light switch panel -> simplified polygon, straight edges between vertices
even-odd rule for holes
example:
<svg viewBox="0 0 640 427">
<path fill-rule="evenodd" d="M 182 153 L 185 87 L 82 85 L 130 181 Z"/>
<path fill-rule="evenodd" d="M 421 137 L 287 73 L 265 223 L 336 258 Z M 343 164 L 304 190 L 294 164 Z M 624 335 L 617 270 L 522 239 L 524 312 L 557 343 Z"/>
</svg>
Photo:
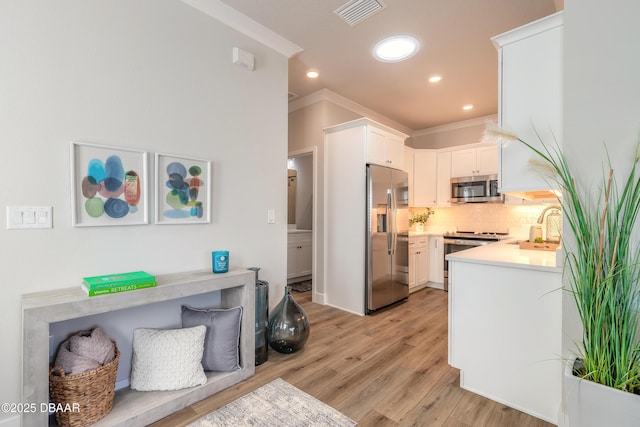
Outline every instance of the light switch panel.
<svg viewBox="0 0 640 427">
<path fill-rule="evenodd" d="M 46 228 L 52 228 L 52 207 L 17 207 L 7 207 L 7 229 L 23 229 Z"/>
</svg>

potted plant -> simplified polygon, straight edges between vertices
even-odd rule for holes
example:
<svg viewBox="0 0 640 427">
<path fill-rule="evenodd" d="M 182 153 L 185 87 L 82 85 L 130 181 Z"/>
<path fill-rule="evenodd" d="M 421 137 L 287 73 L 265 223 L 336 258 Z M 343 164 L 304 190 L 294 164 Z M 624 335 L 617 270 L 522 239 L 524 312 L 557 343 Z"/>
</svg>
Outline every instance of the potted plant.
<svg viewBox="0 0 640 427">
<path fill-rule="evenodd" d="M 640 252 L 637 247 L 638 235 L 633 235 L 640 208 L 640 176 L 637 172 L 640 153 L 636 150 L 635 156 L 625 181 L 616 181 L 611 163 L 597 196 L 590 193 L 591 189 L 581 188 L 581 183 L 575 180 L 565 159 L 558 148 L 550 148 L 543 143 L 539 149 L 522 140 L 515 135 L 493 126 L 487 126 L 486 135 L 504 141 L 519 141 L 537 154 L 563 192 L 561 203 L 566 220 L 573 236 L 570 240 L 562 238 L 566 256 L 565 265 L 569 274 L 569 291 L 573 296 L 582 325 L 582 341 L 577 343 L 578 357 L 573 361 L 569 361 L 565 375 L 565 395 L 567 399 L 570 426 L 640 426 L 640 347 L 637 334 L 640 320 Z"/>
<path fill-rule="evenodd" d="M 409 225 L 410 227 L 416 224 L 416 232 L 424 232 L 424 224 L 429 220 L 430 216 L 434 214 L 434 211 L 427 207 L 424 212 L 412 215 L 412 216 L 409 220 Z"/>
</svg>

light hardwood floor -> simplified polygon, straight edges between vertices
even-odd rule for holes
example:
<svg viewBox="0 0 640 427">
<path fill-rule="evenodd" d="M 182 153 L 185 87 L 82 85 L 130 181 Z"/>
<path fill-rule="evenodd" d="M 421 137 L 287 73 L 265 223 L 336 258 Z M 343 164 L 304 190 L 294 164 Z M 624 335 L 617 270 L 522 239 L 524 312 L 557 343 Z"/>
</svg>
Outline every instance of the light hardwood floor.
<svg viewBox="0 0 640 427">
<path fill-rule="evenodd" d="M 447 364 L 447 295 L 444 291 L 428 288 L 412 294 L 407 302 L 376 314 L 362 317 L 310 302 L 311 292 L 301 293 L 293 292 L 294 298 L 303 306 L 311 321 L 311 333 L 306 346 L 300 351 L 291 355 L 283 355 L 269 349 L 269 360 L 257 368 L 255 376 L 158 422 L 152 427 L 176 427 L 183 426 L 279 377 L 338 410 L 356 421 L 359 426 L 412 426 L 537 427 L 552 425 L 541 420 L 459 388 L 459 372 Z"/>
</svg>

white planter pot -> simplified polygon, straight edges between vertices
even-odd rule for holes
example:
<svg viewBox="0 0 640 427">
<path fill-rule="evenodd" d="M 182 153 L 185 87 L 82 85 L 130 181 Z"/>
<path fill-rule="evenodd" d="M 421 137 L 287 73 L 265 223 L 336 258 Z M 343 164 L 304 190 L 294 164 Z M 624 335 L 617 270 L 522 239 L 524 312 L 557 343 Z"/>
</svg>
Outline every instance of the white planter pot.
<svg viewBox="0 0 640 427">
<path fill-rule="evenodd" d="M 424 224 L 422 223 L 416 223 L 415 230 L 416 228 L 416 232 L 424 232 Z"/>
<path fill-rule="evenodd" d="M 635 427 L 640 426 L 640 396 L 619 390 L 586 380 L 582 380 L 572 374 L 573 360 L 569 360 L 566 365 L 564 379 L 564 390 L 570 427 L 600 427 L 604 426 L 627 427 Z"/>
</svg>

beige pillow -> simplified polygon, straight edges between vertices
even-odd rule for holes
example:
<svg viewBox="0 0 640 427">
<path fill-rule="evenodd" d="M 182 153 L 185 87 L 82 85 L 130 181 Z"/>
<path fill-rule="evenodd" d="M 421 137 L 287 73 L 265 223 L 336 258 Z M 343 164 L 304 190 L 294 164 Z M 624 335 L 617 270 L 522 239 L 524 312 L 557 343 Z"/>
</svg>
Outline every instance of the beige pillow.
<svg viewBox="0 0 640 427">
<path fill-rule="evenodd" d="M 201 362 L 203 354 L 206 327 L 201 325 L 197 327 L 167 330 L 138 328 L 133 331 L 133 352 L 130 385 L 132 389 L 142 391 L 177 390 L 202 385 L 207 381 Z"/>
</svg>

